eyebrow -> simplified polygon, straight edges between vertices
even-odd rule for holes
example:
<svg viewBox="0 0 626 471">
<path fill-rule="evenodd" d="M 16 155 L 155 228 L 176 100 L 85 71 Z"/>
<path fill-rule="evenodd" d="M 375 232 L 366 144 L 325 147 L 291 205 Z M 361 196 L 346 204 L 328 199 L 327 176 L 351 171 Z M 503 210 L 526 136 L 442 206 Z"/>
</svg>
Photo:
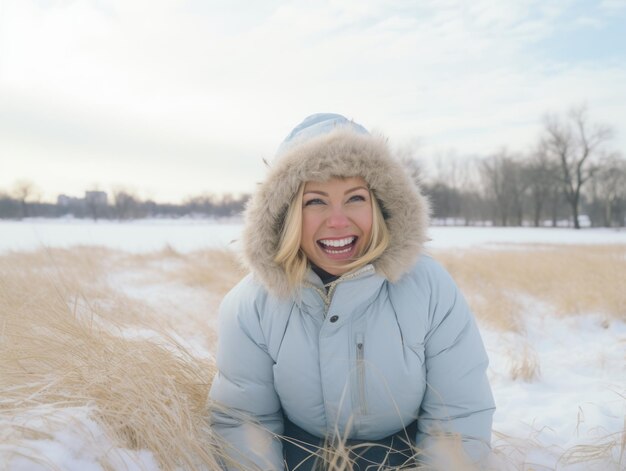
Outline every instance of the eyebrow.
<svg viewBox="0 0 626 471">
<path fill-rule="evenodd" d="M 369 192 L 368 188 L 364 186 L 358 186 L 347 190 L 344 193 L 344 195 L 351 193 L 358 190 L 362 189 Z M 310 191 L 305 191 L 304 194 L 318 194 L 324 196 L 329 196 L 327 192 L 316 190 L 308 190 Z"/>
</svg>

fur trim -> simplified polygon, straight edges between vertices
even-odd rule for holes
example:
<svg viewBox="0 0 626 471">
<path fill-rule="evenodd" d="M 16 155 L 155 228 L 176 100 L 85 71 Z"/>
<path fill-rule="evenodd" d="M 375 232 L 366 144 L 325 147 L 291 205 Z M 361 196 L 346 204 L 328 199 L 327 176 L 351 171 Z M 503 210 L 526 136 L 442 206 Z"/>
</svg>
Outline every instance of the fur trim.
<svg viewBox="0 0 626 471">
<path fill-rule="evenodd" d="M 285 271 L 273 261 L 278 245 L 283 221 L 289 204 L 303 181 L 325 181 L 333 177 L 363 177 L 381 204 L 390 234 L 390 244 L 384 253 L 372 263 L 377 271 L 391 281 L 396 281 L 413 266 L 427 238 L 426 234 L 429 221 L 429 204 L 399 161 L 391 156 L 386 142 L 383 138 L 357 133 L 343 128 L 311 139 L 288 150 L 276 160 L 267 177 L 250 200 L 245 212 L 245 225 L 243 234 L 244 260 L 253 273 L 272 294 L 283 296 L 290 295 Z"/>
</svg>

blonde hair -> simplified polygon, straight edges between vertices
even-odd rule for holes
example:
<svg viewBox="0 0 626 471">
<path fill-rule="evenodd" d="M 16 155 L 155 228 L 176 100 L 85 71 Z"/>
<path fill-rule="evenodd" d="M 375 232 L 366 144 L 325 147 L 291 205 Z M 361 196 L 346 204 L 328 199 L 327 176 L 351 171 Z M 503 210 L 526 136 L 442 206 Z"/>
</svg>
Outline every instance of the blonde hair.
<svg viewBox="0 0 626 471">
<path fill-rule="evenodd" d="M 301 285 L 304 280 L 309 263 L 305 253 L 301 250 L 302 230 L 302 215 L 303 197 L 305 184 L 303 181 L 289 205 L 282 228 L 277 252 L 274 261 L 284 269 L 290 287 L 295 288 Z M 341 267 L 347 271 L 356 270 L 375 260 L 385 251 L 389 244 L 389 232 L 380 206 L 376 197 L 370 189 L 369 191 L 372 208 L 372 226 L 369 240 L 363 252 L 358 258 L 346 265 Z"/>
</svg>

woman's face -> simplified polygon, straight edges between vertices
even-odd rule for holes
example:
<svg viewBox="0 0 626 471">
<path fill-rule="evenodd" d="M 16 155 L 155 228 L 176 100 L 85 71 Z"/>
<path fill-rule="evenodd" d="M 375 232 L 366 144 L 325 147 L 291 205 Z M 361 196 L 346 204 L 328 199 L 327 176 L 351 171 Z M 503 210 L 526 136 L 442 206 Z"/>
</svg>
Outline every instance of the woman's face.
<svg viewBox="0 0 626 471">
<path fill-rule="evenodd" d="M 303 197 L 302 220 L 302 233 L 301 248 L 311 262 L 331 274 L 340 275 L 348 271 L 343 267 L 361 255 L 370 238 L 372 223 L 372 208 L 370 192 L 364 179 L 360 177 L 343 178 L 333 178 L 324 182 L 309 181 L 305 184 Z"/>
</svg>

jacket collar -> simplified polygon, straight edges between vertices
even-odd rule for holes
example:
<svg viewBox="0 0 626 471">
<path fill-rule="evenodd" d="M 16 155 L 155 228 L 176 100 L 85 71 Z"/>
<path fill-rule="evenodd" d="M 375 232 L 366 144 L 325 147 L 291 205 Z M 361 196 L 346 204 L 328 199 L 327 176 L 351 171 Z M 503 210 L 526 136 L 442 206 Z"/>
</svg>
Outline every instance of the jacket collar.
<svg viewBox="0 0 626 471">
<path fill-rule="evenodd" d="M 320 313 L 325 316 L 339 315 L 338 326 L 347 320 L 351 312 L 362 312 L 376 297 L 386 278 L 376 272 L 373 265 L 370 264 L 349 273 L 330 283 L 328 291 L 324 287 L 319 277 L 310 269 L 307 275 L 307 280 L 301 291 L 301 295 L 296 302 L 300 308 L 309 313 L 316 316 Z"/>
</svg>

